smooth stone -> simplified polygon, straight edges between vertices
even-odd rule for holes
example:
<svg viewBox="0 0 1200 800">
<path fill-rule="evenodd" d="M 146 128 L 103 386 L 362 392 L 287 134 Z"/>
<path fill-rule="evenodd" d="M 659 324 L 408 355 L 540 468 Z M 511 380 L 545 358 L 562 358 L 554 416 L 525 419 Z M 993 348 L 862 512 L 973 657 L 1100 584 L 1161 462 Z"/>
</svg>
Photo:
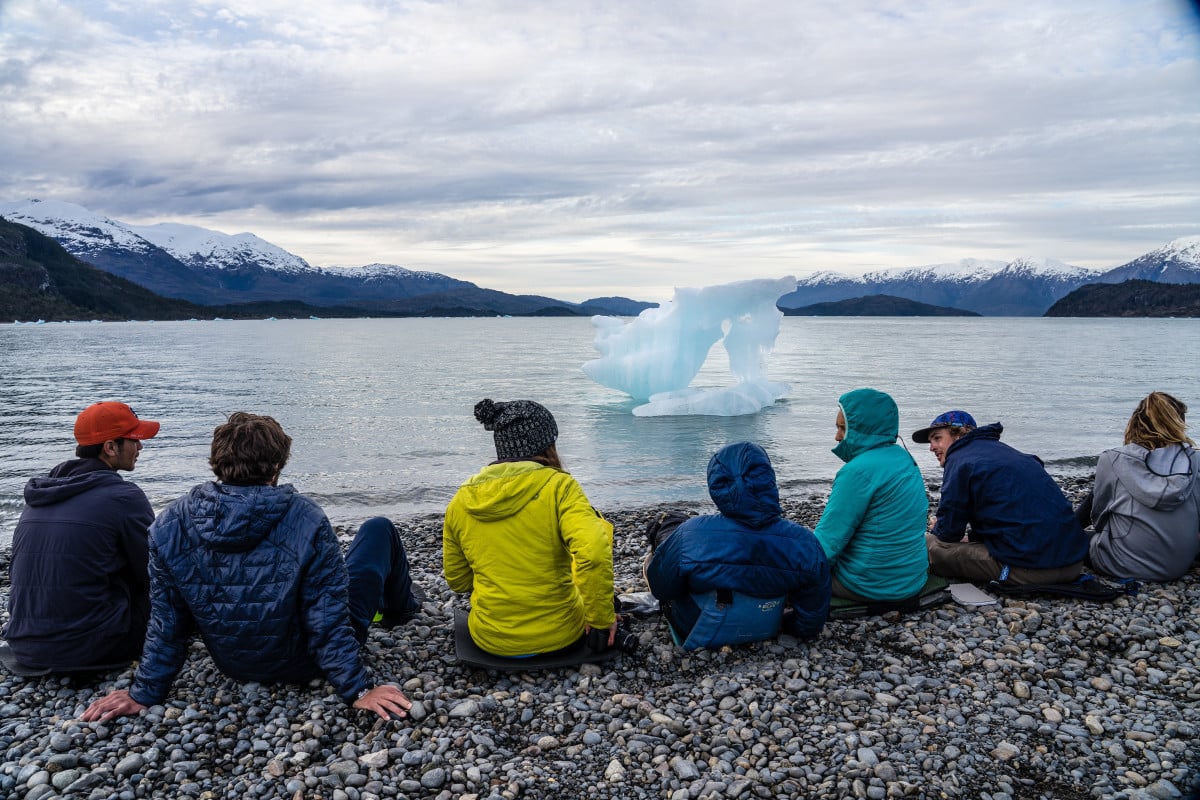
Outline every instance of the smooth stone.
<svg viewBox="0 0 1200 800">
<path fill-rule="evenodd" d="M 443 768 L 435 767 L 422 775 L 420 778 L 420 785 L 425 788 L 430 789 L 440 788 L 446 782 L 446 772 Z"/>
<path fill-rule="evenodd" d="M 120 760 L 114 770 L 115 774 L 121 777 L 125 777 L 140 772 L 145 768 L 146 762 L 144 757 L 138 753 L 133 753 Z"/>
</svg>

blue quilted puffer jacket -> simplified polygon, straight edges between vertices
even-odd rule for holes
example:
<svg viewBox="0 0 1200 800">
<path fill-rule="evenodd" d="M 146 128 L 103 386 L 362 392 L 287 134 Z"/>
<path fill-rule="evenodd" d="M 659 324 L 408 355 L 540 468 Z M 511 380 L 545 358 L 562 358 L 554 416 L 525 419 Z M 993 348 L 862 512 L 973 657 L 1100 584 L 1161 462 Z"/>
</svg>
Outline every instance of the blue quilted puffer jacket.
<svg viewBox="0 0 1200 800">
<path fill-rule="evenodd" d="M 807 638 L 819 635 L 828 614 L 831 590 L 830 564 L 811 530 L 783 518 L 774 471 L 765 450 L 753 443 L 744 442 L 726 446 L 711 458 L 708 468 L 709 493 L 721 514 L 694 517 L 684 522 L 659 545 L 645 573 L 653 595 L 669 603 L 688 595 L 701 595 L 721 589 L 760 598 L 786 597 L 792 612 L 785 616 L 784 632 Z"/>
<path fill-rule="evenodd" d="M 306 681 L 323 674 L 348 703 L 369 684 L 349 618 L 347 573 L 336 536 L 320 507 L 290 486 L 234 486 L 210 482 L 197 486 L 162 512 L 150 529 L 151 617 L 143 655 L 130 690 L 131 698 L 145 705 L 162 703 L 187 654 L 189 636 L 198 630 L 219 670 L 236 680 L 261 682 Z"/>
</svg>

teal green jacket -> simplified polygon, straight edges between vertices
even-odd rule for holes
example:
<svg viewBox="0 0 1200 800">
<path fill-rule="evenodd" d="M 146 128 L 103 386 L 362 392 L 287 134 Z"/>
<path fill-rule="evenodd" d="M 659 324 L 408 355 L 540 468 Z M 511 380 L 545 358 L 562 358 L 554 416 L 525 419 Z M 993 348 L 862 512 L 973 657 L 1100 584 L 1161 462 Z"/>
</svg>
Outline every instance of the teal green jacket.
<svg viewBox="0 0 1200 800">
<path fill-rule="evenodd" d="M 898 406 L 888 394 L 866 387 L 842 395 L 838 402 L 846 421 L 846 434 L 832 451 L 846 463 L 836 475 L 827 505 L 814 532 L 831 564 L 834 578 L 850 591 L 865 598 L 875 600 L 897 600 L 915 596 L 927 581 L 928 561 L 925 539 L 929 508 L 924 481 L 911 455 L 896 442 L 899 428 Z"/>
</svg>

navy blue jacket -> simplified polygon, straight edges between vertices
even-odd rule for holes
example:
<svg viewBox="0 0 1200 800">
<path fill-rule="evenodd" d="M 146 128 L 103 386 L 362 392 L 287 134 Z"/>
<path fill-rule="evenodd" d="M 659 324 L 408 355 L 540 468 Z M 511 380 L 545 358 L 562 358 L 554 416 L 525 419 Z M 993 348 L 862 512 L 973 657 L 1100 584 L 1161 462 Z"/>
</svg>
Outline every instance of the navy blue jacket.
<svg viewBox="0 0 1200 800">
<path fill-rule="evenodd" d="M 783 518 L 774 471 L 764 450 L 753 443 L 740 443 L 721 449 L 710 461 L 707 474 L 710 495 L 721 514 L 694 517 L 684 522 L 657 547 L 645 575 L 654 596 L 668 603 L 690 594 L 701 594 L 722 589 L 762 598 L 786 596 L 792 611 L 785 616 L 785 632 L 803 638 L 819 635 L 828 614 L 831 594 L 830 566 L 812 530 Z"/>
<path fill-rule="evenodd" d="M 1037 569 L 1059 568 L 1081 562 L 1088 547 L 1088 539 L 1074 515 L 1072 506 L 1035 456 L 1022 453 L 999 441 L 1003 428 L 999 422 L 969 431 L 947 449 L 944 477 L 933 535 L 945 542 L 960 542 L 969 522 L 972 541 L 982 541 L 993 558 L 1005 565 Z"/>
<path fill-rule="evenodd" d="M 347 573 L 336 536 L 320 507 L 290 486 L 234 486 L 210 482 L 197 486 L 162 512 L 150 529 L 151 616 L 143 655 L 130 690 L 131 698 L 145 705 L 161 703 L 185 660 L 191 633 L 198 630 L 219 670 L 236 680 L 261 682 L 304 681 L 324 674 L 342 698 L 350 703 L 369 684 L 349 618 Z"/>
<path fill-rule="evenodd" d="M 147 528 L 155 517 L 143 491 L 98 459 L 75 459 L 60 464 L 46 476 L 29 479 L 24 491 L 26 505 L 13 534 L 9 603 L 10 619 L 3 633 L 18 660 L 31 667 L 57 667 L 79 665 L 89 652 L 100 650 L 131 633 L 131 604 L 144 606 L 147 601 Z"/>
</svg>

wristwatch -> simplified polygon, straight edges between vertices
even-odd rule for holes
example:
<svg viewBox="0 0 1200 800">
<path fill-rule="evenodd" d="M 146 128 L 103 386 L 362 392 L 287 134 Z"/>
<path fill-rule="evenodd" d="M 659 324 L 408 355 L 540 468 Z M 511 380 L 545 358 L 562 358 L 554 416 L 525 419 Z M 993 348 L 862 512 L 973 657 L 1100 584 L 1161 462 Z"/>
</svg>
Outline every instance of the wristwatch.
<svg viewBox="0 0 1200 800">
<path fill-rule="evenodd" d="M 371 687 L 366 687 L 358 692 L 355 698 L 355 702 L 359 701 L 364 697 L 371 691 Z"/>
</svg>

